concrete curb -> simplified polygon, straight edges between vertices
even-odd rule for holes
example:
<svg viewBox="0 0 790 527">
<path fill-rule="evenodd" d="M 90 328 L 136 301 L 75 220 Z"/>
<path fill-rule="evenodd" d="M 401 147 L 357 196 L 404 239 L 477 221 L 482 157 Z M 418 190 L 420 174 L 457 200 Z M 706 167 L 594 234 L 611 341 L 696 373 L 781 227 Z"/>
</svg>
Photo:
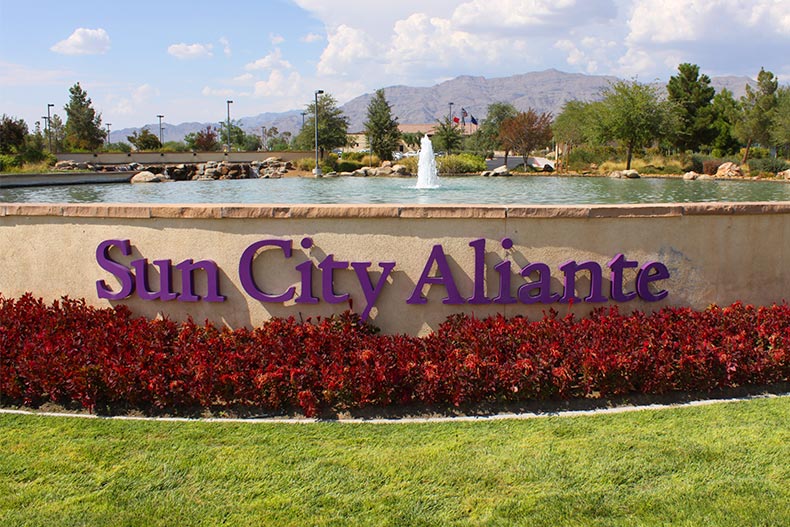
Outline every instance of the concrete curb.
<svg viewBox="0 0 790 527">
<path fill-rule="evenodd" d="M 63 417 L 106 420 L 168 422 L 243 423 L 266 424 L 305 424 L 328 423 L 359 424 L 415 424 L 485 422 L 508 420 L 522 420 L 552 417 L 568 417 L 616 414 L 649 410 L 659 410 L 706 406 L 752 400 L 790 397 L 790 392 L 777 394 L 764 394 L 734 398 L 702 400 L 669 404 L 656 404 L 636 406 L 624 406 L 587 410 L 575 410 L 541 413 L 530 412 L 487 415 L 483 416 L 433 417 L 383 418 L 364 419 L 360 418 L 323 419 L 266 417 L 262 418 L 198 418 L 119 416 L 100 416 L 93 414 L 46 412 L 40 412 L 29 410 L 0 409 L 0 414 L 13 415 L 27 415 L 45 417 Z"/>
</svg>

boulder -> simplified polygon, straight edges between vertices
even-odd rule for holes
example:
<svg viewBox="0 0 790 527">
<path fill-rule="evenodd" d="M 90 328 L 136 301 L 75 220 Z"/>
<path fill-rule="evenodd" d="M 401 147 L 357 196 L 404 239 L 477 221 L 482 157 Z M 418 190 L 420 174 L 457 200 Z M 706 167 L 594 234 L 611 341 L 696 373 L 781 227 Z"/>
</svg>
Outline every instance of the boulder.
<svg viewBox="0 0 790 527">
<path fill-rule="evenodd" d="M 381 167 L 384 168 L 388 168 L 392 167 L 392 162 L 388 160 L 386 160 L 381 163 Z"/>
<path fill-rule="evenodd" d="M 378 176 L 389 176 L 393 174 L 393 169 L 389 166 L 381 166 L 375 170 L 375 175 Z"/>
<path fill-rule="evenodd" d="M 409 175 L 410 172 L 406 166 L 400 164 L 396 164 L 391 167 L 394 174 L 401 175 Z"/>
<path fill-rule="evenodd" d="M 626 170 L 622 171 L 624 177 L 628 179 L 639 179 L 640 175 L 637 171 L 633 169 L 628 169 L 630 170 Z"/>
<path fill-rule="evenodd" d="M 143 171 L 138 173 L 131 178 L 131 183 L 159 183 L 164 181 L 168 178 L 161 174 L 155 174 L 149 171 Z"/>
<path fill-rule="evenodd" d="M 714 180 L 715 178 L 715 176 L 707 174 L 702 174 L 697 177 L 698 182 L 699 181 L 708 180 Z"/>
<path fill-rule="evenodd" d="M 509 170 L 506 165 L 502 165 L 502 166 L 496 168 L 491 171 L 492 172 L 491 176 L 496 176 L 509 175 Z"/>
<path fill-rule="evenodd" d="M 487 171 L 483 171 L 481 174 L 482 177 L 490 177 L 494 174 L 493 173 L 492 171 L 485 170 Z"/>
<path fill-rule="evenodd" d="M 790 169 L 788 169 L 781 172 L 777 173 L 777 178 L 783 179 L 787 180 L 790 179 Z"/>
<path fill-rule="evenodd" d="M 731 162 L 727 162 L 720 165 L 717 170 L 715 177 L 731 178 L 732 177 L 743 177 L 744 175 L 742 169 L 736 164 Z"/>
<path fill-rule="evenodd" d="M 694 171 L 689 171 L 691 172 L 686 172 L 683 176 L 683 180 L 688 180 L 686 181 L 694 180 L 698 179 L 700 175 Z"/>
</svg>

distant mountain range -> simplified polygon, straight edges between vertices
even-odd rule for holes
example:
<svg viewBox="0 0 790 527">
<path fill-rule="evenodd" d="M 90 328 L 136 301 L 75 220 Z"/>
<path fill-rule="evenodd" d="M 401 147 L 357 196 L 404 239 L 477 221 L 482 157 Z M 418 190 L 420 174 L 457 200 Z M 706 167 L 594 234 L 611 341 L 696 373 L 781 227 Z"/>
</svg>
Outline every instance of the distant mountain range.
<svg viewBox="0 0 790 527">
<path fill-rule="evenodd" d="M 563 72 L 553 69 L 543 71 L 490 79 L 484 77 L 460 76 L 430 87 L 391 86 L 384 88 L 386 98 L 401 124 L 433 123 L 449 114 L 449 103 L 453 102 L 453 114 L 459 117 L 462 108 L 480 121 L 485 118 L 488 105 L 495 102 L 509 102 L 520 110 L 532 108 L 539 112 L 548 111 L 558 115 L 565 103 L 571 100 L 595 101 L 600 99 L 604 90 L 619 79 L 616 77 Z M 302 124 L 301 109 L 278 113 L 265 113 L 239 119 L 241 127 L 246 131 L 260 133 L 261 127 L 277 127 L 280 132 L 289 131 L 296 135 Z M 374 94 L 368 93 L 357 97 L 340 106 L 350 121 L 349 132 L 358 132 L 364 128 L 368 104 Z M 163 139 L 167 141 L 180 141 L 188 134 L 218 123 L 206 123 L 190 122 L 176 125 L 164 124 Z M 747 84 L 755 86 L 755 81 L 747 77 L 726 76 L 712 78 L 711 83 L 718 91 L 727 87 L 737 98 L 743 95 Z M 126 137 L 141 128 L 128 128 L 115 131 L 111 129 L 111 142 L 126 141 Z M 158 133 L 158 123 L 144 125 L 154 133 Z M 665 84 L 654 83 L 661 89 Z"/>
</svg>

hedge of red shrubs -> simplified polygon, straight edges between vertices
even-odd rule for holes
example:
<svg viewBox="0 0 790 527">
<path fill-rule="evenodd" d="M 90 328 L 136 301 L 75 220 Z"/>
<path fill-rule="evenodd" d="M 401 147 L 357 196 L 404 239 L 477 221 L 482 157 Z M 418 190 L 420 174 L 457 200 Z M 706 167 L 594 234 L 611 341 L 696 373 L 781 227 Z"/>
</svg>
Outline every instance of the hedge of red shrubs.
<svg viewBox="0 0 790 527">
<path fill-rule="evenodd" d="M 453 405 L 545 399 L 693 391 L 790 381 L 790 308 L 785 304 L 761 308 L 739 303 L 697 311 L 685 308 L 666 308 L 651 314 L 621 314 L 616 308 L 600 309 L 581 319 L 550 312 L 540 320 L 495 316 L 481 320 L 467 315 L 451 316 L 430 336 L 383 335 L 351 313 L 312 322 L 298 322 L 293 319 L 273 319 L 252 330 L 220 328 L 213 325 L 134 317 L 126 307 L 94 308 L 82 301 L 65 298 L 48 305 L 29 294 L 17 299 L 0 298 L 0 397 L 7 404 L 38 405 L 48 401 L 88 408 L 124 408 L 153 412 L 200 408 L 252 407 L 274 412 L 299 409 L 310 417 L 322 410 L 410 404 Z"/>
</svg>

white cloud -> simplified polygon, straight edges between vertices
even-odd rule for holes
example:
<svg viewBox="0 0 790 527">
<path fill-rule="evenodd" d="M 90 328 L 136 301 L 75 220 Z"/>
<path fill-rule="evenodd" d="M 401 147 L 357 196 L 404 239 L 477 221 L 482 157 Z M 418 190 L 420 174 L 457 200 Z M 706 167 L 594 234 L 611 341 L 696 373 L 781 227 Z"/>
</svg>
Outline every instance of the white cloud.
<svg viewBox="0 0 790 527">
<path fill-rule="evenodd" d="M 271 44 L 276 46 L 277 45 L 285 41 L 285 39 L 282 35 L 271 33 L 270 32 L 269 36 Z"/>
<path fill-rule="evenodd" d="M 282 54 L 280 48 L 276 48 L 274 51 L 263 57 L 251 63 L 245 64 L 245 69 L 248 71 L 263 70 L 277 68 L 291 69 L 292 65 L 287 61 L 282 58 Z"/>
<path fill-rule="evenodd" d="M 297 72 L 292 72 L 286 76 L 282 70 L 276 69 L 270 72 L 269 79 L 259 81 L 255 83 L 254 96 L 259 97 L 280 97 L 293 96 L 299 94 L 301 90 L 301 75 Z"/>
<path fill-rule="evenodd" d="M 307 43 L 311 43 L 323 40 L 323 38 L 321 35 L 314 33 L 309 33 L 305 35 L 300 39 L 303 42 Z"/>
<path fill-rule="evenodd" d="M 110 48 L 110 38 L 107 32 L 103 28 L 95 29 L 78 28 L 66 39 L 57 43 L 50 48 L 54 52 L 67 55 L 82 55 L 105 54 Z"/>
<path fill-rule="evenodd" d="M 210 44 L 202 44 L 198 43 L 192 44 L 181 43 L 170 45 L 167 50 L 169 54 L 179 59 L 190 59 L 205 58 L 213 56 L 212 50 L 214 45 Z"/>
<path fill-rule="evenodd" d="M 328 34 L 328 43 L 321 56 L 318 66 L 318 73 L 322 75 L 340 75 L 353 72 L 359 66 L 359 62 L 380 56 L 380 44 L 363 31 L 344 24 Z"/>
<path fill-rule="evenodd" d="M 247 83 L 251 81 L 255 78 L 253 74 L 249 73 L 245 73 L 240 75 L 233 78 L 233 82 L 240 83 Z"/>
<path fill-rule="evenodd" d="M 161 94 L 158 89 L 146 83 L 138 86 L 134 88 L 124 96 L 119 97 L 109 96 L 108 99 L 112 105 L 111 107 L 110 114 L 115 115 L 133 115 L 142 112 L 142 108 Z"/>
<path fill-rule="evenodd" d="M 222 37 L 219 39 L 219 43 L 223 46 L 223 52 L 226 56 L 230 57 L 232 53 L 231 50 L 230 44 L 227 38 L 226 37 Z"/>
</svg>

